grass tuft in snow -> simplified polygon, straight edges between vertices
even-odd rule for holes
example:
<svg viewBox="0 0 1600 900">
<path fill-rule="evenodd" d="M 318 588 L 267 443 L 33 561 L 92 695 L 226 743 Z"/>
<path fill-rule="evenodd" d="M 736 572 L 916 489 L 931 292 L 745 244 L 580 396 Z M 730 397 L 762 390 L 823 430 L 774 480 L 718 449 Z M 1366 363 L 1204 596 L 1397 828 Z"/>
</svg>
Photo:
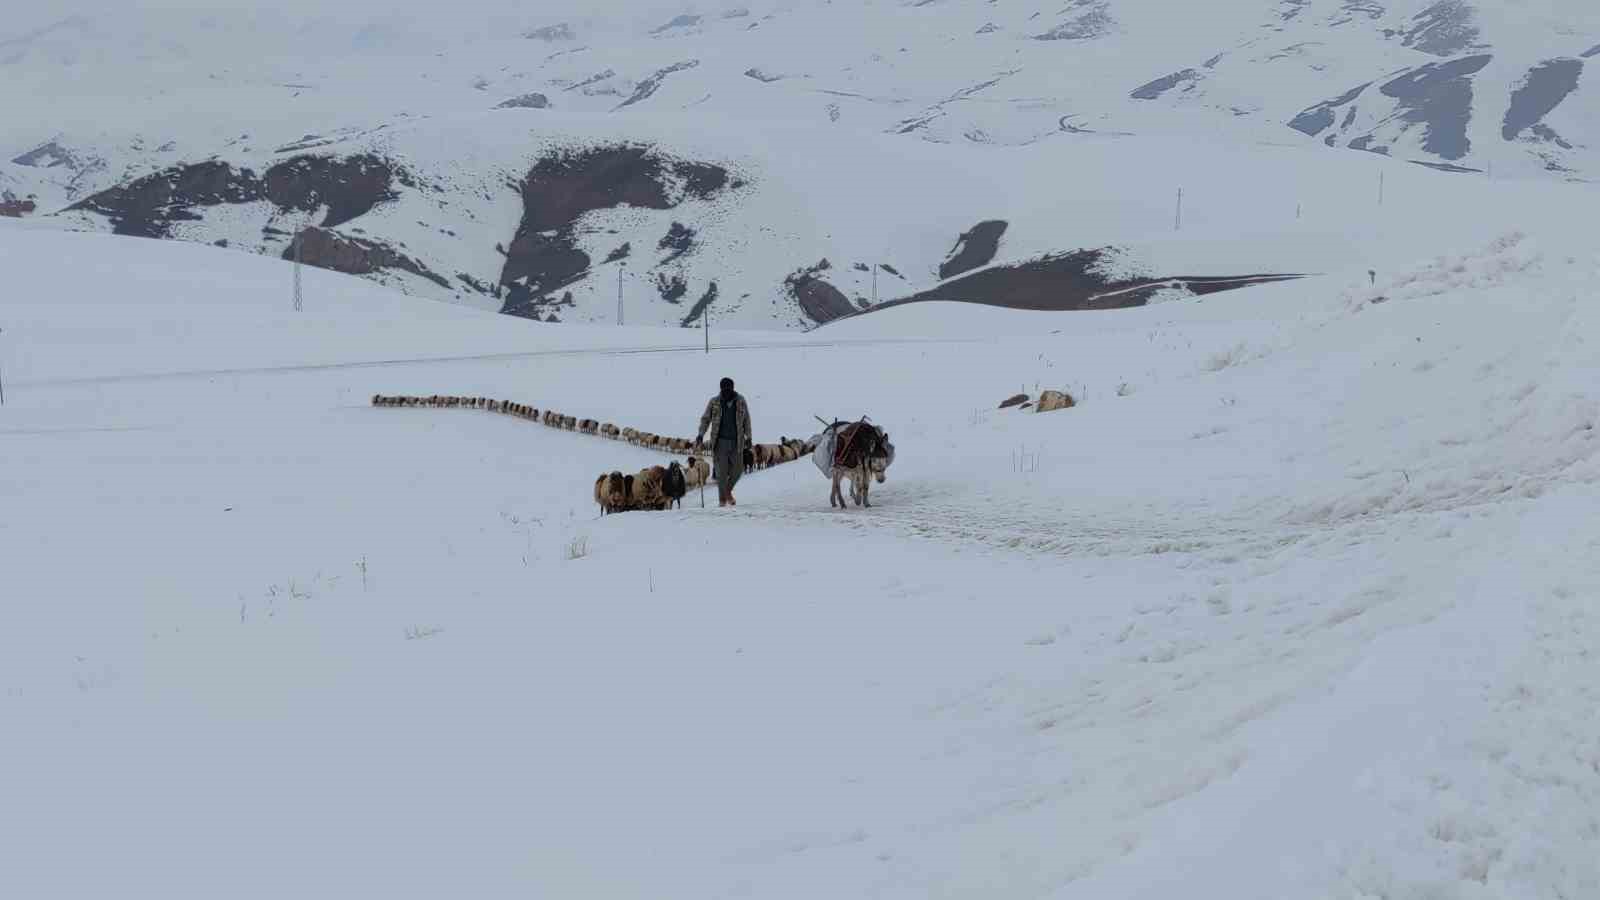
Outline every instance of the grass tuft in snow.
<svg viewBox="0 0 1600 900">
<path fill-rule="evenodd" d="M 576 560 L 586 557 L 589 553 L 588 541 L 587 537 L 579 535 L 573 538 L 566 546 L 564 552 L 566 560 Z"/>
</svg>

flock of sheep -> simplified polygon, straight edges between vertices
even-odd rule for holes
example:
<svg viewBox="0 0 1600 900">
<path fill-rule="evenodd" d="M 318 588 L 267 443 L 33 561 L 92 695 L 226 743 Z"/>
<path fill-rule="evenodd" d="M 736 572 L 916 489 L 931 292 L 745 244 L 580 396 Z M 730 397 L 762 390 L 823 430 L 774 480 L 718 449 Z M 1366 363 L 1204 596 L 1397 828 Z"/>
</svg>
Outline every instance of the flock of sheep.
<svg viewBox="0 0 1600 900">
<path fill-rule="evenodd" d="M 679 504 L 687 491 L 711 482 L 711 464 L 705 459 L 690 455 L 696 451 L 695 441 L 664 436 L 576 417 L 505 400 L 447 395 L 415 396 L 374 395 L 372 406 L 481 409 L 539 422 L 553 428 L 623 441 L 632 445 L 687 455 L 683 464 L 673 460 L 666 466 L 650 466 L 631 476 L 615 471 L 598 476 L 593 493 L 602 515 L 633 510 L 663 510 Z M 804 440 L 782 438 L 777 444 L 756 444 L 744 449 L 744 467 L 750 471 L 794 461 L 813 452 L 816 445 Z"/>
</svg>

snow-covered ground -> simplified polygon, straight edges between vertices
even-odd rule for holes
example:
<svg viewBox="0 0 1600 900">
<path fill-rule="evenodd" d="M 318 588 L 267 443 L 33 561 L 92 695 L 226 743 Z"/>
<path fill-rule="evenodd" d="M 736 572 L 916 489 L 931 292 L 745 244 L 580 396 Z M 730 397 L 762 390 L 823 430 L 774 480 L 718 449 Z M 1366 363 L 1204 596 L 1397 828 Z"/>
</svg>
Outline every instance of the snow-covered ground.
<svg viewBox="0 0 1600 900">
<path fill-rule="evenodd" d="M 1507 214 L 1504 234 L 1367 276 L 1364 270 L 1140 309 L 1055 315 L 922 303 L 839 322 L 807 335 L 715 333 L 709 356 L 692 330 L 536 324 L 402 296 L 347 276 L 307 272 L 304 311 L 291 311 L 287 264 L 242 253 L 1 223 L 0 573 L 8 625 L 0 634 L 0 896 L 216 896 L 1517 898 L 1600 897 L 1600 526 L 1599 256 L 1573 230 Z M 481 412 L 371 408 L 372 393 L 482 394 L 684 436 L 722 374 L 739 380 L 761 440 L 811 433 L 814 416 L 871 416 L 891 432 L 899 455 L 871 510 L 829 511 L 824 480 L 805 462 L 751 474 L 735 508 L 595 517 L 594 475 L 660 461 L 647 451 Z M 1011 392 L 1070 388 L 1082 404 L 1044 416 L 993 408 Z"/>
</svg>

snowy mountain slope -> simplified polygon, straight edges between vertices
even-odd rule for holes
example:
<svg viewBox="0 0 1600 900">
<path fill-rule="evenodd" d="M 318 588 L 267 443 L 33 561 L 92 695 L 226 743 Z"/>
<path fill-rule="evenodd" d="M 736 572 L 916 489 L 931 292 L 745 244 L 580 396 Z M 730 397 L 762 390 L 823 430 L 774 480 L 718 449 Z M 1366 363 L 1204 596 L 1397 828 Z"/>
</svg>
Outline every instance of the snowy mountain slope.
<svg viewBox="0 0 1600 900">
<path fill-rule="evenodd" d="M 1442 257 L 1394 266 L 1371 285 L 1364 272 L 1147 307 L 1064 316 L 923 302 L 839 322 L 809 336 L 721 334 L 709 356 L 681 329 L 540 326 L 403 296 L 334 273 L 307 272 L 305 311 L 290 310 L 284 262 L 206 248 L 0 222 L 0 264 L 12 288 L 1 305 L 0 556 L 14 626 L 0 633 L 0 715 L 14 727 L 0 751 L 4 894 L 74 897 L 139 886 L 179 897 L 301 894 L 986 897 L 1587 896 L 1597 888 L 1595 676 L 1598 328 L 1593 301 L 1600 260 L 1571 223 L 1555 221 Z M 804 463 L 749 475 L 735 509 L 592 517 L 593 474 L 658 461 L 636 449 L 476 412 L 371 409 L 375 392 L 498 395 L 673 434 L 689 430 L 718 376 L 737 378 L 763 438 L 810 431 L 811 415 L 871 415 L 893 434 L 899 454 L 870 511 L 827 512 L 824 482 Z M 1059 414 L 995 412 L 997 399 L 1033 383 L 1072 388 L 1083 403 Z"/>
<path fill-rule="evenodd" d="M 159 173 L 87 199 L 50 218 L 72 227 L 177 237 L 287 257 L 294 234 L 309 234 L 302 253 L 308 263 L 363 274 L 420 295 L 565 322 L 615 322 L 619 286 L 630 322 L 696 325 L 703 310 L 718 327 L 803 328 L 887 299 L 980 288 L 978 300 L 1028 289 L 1030 275 L 1015 268 L 1047 254 L 1095 249 L 1097 280 L 1086 287 L 1065 276 L 1040 287 L 1063 308 L 1094 305 L 1092 294 L 1115 294 L 1121 279 L 1326 272 L 1376 266 L 1489 238 L 1505 229 L 1582 216 L 1588 193 L 1555 185 L 1470 181 L 1355 154 L 1332 156 L 1301 148 L 1249 148 L 1196 139 L 1081 135 L 1045 147 L 944 146 L 879 135 L 787 155 L 783 147 L 806 144 L 810 129 L 777 124 L 746 134 L 665 119 L 602 120 L 542 109 L 535 129 L 524 110 L 496 110 L 295 144 Z M 958 240 L 983 221 L 1005 225 L 974 250 Z M 1177 190 L 1184 190 L 1181 231 L 1174 232 Z"/>
<path fill-rule="evenodd" d="M 316 239 L 315 259 L 424 295 L 570 322 L 614 318 L 616 287 L 604 261 L 626 243 L 632 255 L 636 321 L 677 325 L 703 307 L 732 326 L 804 327 L 872 301 L 871 263 L 886 263 L 903 277 L 879 275 L 879 298 L 933 290 L 960 236 L 984 220 L 1009 222 L 994 263 L 1121 245 L 1144 276 L 1322 270 L 1350 259 L 1268 257 L 1241 240 L 1203 272 L 1179 272 L 1131 244 L 1167 229 L 1177 186 L 1199 191 L 1193 171 L 1236 197 L 1251 189 L 1261 143 L 1303 147 L 1298 181 L 1348 190 L 1341 173 L 1365 170 L 1364 155 L 1326 152 L 1355 146 L 1403 160 L 1521 179 L 1580 178 L 1592 170 L 1595 64 L 1583 55 L 1600 40 L 1600 17 L 1589 3 L 1549 0 L 1535 4 L 1241 0 L 1179 8 L 1153 0 L 1079 1 L 1049 12 L 1013 3 L 773 3 L 692 11 L 673 4 L 526 8 L 479 0 L 391 15 L 383 4 L 346 3 L 338 10 L 189 10 L 151 2 L 26 10 L 9 22 L 0 99 L 19 113 L 0 124 L 5 191 L 52 214 L 111 189 L 147 194 L 150 181 L 220 162 L 259 174 L 304 155 L 378 155 L 422 187 L 390 186 L 394 199 Z M 719 165 L 748 187 L 659 209 L 593 208 L 533 248 L 542 276 L 513 287 L 495 245 L 511 246 L 525 217 L 518 187 L 550 147 L 609 149 L 648 142 L 679 163 Z M 182 211 L 170 235 L 281 255 L 289 232 L 312 223 L 302 203 Z M 1212 239 L 1289 227 L 1287 216 L 1242 209 L 1230 221 L 1190 200 L 1189 234 Z M 1348 233 L 1371 217 L 1325 214 L 1336 201 L 1297 187 L 1294 198 L 1323 232 Z M 1459 179 L 1427 190 L 1431 196 L 1491 190 Z M 69 227 L 106 227 L 103 217 L 60 216 Z M 1112 226 L 1081 229 L 1082 209 Z M 1442 249 L 1423 241 L 1400 249 L 1411 255 Z"/>
</svg>

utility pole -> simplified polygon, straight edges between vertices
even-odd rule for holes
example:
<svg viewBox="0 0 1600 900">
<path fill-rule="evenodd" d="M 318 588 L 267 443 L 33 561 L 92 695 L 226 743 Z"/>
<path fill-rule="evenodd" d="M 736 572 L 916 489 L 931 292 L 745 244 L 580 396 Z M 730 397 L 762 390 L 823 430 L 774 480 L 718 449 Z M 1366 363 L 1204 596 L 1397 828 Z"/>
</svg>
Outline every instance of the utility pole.
<svg viewBox="0 0 1600 900">
<path fill-rule="evenodd" d="M 708 307 L 702 309 L 702 324 L 705 343 L 705 353 L 709 355 L 709 336 L 708 313 Z"/>
<path fill-rule="evenodd" d="M 302 292 L 302 232 L 297 231 L 293 241 L 294 268 L 293 273 L 293 307 L 296 312 L 302 311 L 303 307 Z"/>
<path fill-rule="evenodd" d="M 878 302 L 878 271 L 879 265 L 874 262 L 872 274 L 872 297 L 873 305 L 876 306 Z"/>
<path fill-rule="evenodd" d="M 618 275 L 617 324 L 621 327 L 624 323 L 623 288 L 623 277 L 626 265 L 625 261 L 619 262 Z"/>
<path fill-rule="evenodd" d="M 1385 173 L 1380 171 L 1379 175 L 1378 190 L 1378 205 L 1382 206 L 1384 202 L 1384 191 L 1385 185 L 1384 181 Z"/>
<path fill-rule="evenodd" d="M 1179 187 L 1177 193 L 1177 199 L 1175 219 L 1175 231 L 1181 231 L 1183 200 L 1183 188 Z"/>
</svg>

